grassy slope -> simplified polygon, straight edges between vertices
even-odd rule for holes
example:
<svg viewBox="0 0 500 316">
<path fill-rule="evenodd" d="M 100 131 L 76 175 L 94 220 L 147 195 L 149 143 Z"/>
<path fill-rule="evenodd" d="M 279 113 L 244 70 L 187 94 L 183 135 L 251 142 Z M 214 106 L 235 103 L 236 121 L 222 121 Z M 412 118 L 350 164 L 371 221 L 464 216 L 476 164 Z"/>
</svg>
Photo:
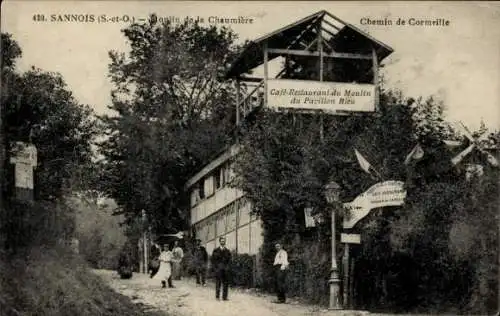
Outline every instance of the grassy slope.
<svg viewBox="0 0 500 316">
<path fill-rule="evenodd" d="M 23 259 L 15 258 L 8 261 L 5 256 L 0 256 L 0 316 L 19 315 L 54 316 L 64 315 L 73 316 L 83 315 L 96 316 L 121 315 L 119 316 L 154 315 L 149 312 L 145 313 L 141 308 L 131 302 L 128 298 L 113 291 L 97 276 L 92 273 L 81 259 L 62 250 L 39 249 L 30 251 Z"/>
</svg>

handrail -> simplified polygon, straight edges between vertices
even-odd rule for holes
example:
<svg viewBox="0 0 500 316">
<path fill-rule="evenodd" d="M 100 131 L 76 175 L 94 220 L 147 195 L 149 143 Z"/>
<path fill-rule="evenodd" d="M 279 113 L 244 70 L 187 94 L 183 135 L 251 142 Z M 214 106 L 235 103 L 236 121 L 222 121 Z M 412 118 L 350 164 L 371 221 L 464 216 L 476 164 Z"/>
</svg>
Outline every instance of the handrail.
<svg viewBox="0 0 500 316">
<path fill-rule="evenodd" d="M 239 102 L 238 106 L 241 110 L 242 118 L 245 118 L 246 114 L 247 114 L 255 108 L 259 106 L 262 103 L 257 100 L 257 102 L 254 102 L 251 98 L 255 96 L 255 93 L 262 89 L 264 86 L 264 81 L 262 80 L 251 92 L 247 94 L 245 98 L 241 101 Z"/>
<path fill-rule="evenodd" d="M 242 104 L 248 100 L 257 90 L 263 86 L 264 82 L 263 80 L 248 94 L 247 95 L 242 101 L 240 101 L 238 105 Z"/>
</svg>

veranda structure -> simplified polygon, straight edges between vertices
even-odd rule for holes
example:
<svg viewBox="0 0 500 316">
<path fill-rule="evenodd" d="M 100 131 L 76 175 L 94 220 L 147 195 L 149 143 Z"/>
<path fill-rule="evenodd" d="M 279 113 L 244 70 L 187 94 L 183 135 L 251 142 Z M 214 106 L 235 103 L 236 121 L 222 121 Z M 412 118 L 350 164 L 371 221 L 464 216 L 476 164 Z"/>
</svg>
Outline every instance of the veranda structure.
<svg viewBox="0 0 500 316">
<path fill-rule="evenodd" d="M 394 51 L 390 47 L 352 25 L 325 11 L 320 11 L 251 42 L 232 65 L 226 75 L 226 79 L 235 80 L 239 92 L 242 87 L 251 87 L 247 93 L 238 93 L 236 122 L 237 126 L 249 113 L 261 106 L 310 112 L 317 110 L 335 114 L 348 114 L 359 111 L 370 112 L 378 110 L 379 64 Z M 324 102 L 318 106 L 312 106 L 306 102 L 292 106 L 288 104 L 280 104 L 273 96 L 275 86 L 297 90 L 301 86 L 305 89 L 345 88 L 352 89 L 371 87 L 372 107 L 368 106 L 357 108 L 348 102 L 334 105 Z M 284 59 L 278 74 L 270 78 L 270 62 L 279 57 Z M 260 66 L 264 67 L 262 77 L 249 76 L 248 73 Z M 331 85 L 319 85 L 311 82 L 327 82 Z"/>
</svg>

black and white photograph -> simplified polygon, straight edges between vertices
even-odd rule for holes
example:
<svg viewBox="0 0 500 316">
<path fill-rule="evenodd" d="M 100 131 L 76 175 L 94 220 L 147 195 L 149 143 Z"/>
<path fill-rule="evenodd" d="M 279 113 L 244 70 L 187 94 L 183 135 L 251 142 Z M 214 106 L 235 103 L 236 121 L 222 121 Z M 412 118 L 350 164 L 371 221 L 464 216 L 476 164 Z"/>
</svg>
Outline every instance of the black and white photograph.
<svg viewBox="0 0 500 316">
<path fill-rule="evenodd" d="M 499 310 L 500 156 L 500 3 L 492 1 L 98 1 L 3 0 L 1 4 L 0 167 L 0 316 L 298 316 L 497 315 Z"/>
</svg>

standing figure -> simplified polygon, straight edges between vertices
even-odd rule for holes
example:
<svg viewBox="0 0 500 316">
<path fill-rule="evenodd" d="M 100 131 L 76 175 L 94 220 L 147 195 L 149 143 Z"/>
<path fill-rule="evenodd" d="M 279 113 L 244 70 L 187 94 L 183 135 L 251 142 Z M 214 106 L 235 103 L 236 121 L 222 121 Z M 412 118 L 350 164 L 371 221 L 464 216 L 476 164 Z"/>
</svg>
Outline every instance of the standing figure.
<svg viewBox="0 0 500 316">
<path fill-rule="evenodd" d="M 275 248 L 277 252 L 275 258 L 273 266 L 274 266 L 275 280 L 275 287 L 277 295 L 277 299 L 276 303 L 286 303 L 286 280 L 287 270 L 289 265 L 287 252 L 282 248 L 281 244 L 276 243 Z"/>
<path fill-rule="evenodd" d="M 150 278 L 153 278 L 156 273 L 158 272 L 160 265 L 160 263 L 159 256 L 161 252 L 159 248 L 156 244 L 153 244 L 152 248 L 151 246 L 151 260 L 149 263 L 148 271 L 150 272 Z"/>
<path fill-rule="evenodd" d="M 132 270 L 133 270 L 131 256 L 129 248 L 125 246 L 122 250 L 119 256 L 118 265 L 118 272 L 121 278 L 124 279 L 129 279 L 131 278 L 133 273 Z"/>
<path fill-rule="evenodd" d="M 181 262 L 184 256 L 184 253 L 182 249 L 178 244 L 178 243 L 177 239 L 176 241 L 175 239 L 172 252 L 173 254 L 172 262 L 173 264 L 173 271 L 172 269 L 173 274 L 173 278 L 176 280 L 180 280 L 181 278 Z"/>
<path fill-rule="evenodd" d="M 196 247 L 194 251 L 194 261 L 196 272 L 196 283 L 201 285 L 206 286 L 206 274 L 208 259 L 208 255 L 206 249 L 201 244 L 201 240 L 197 239 L 196 242 Z"/>
<path fill-rule="evenodd" d="M 160 267 L 158 271 L 153 278 L 155 280 L 161 280 L 162 288 L 166 288 L 166 283 L 168 282 L 169 288 L 173 288 L 172 279 L 172 269 L 171 265 L 172 259 L 172 252 L 169 250 L 167 245 L 163 245 L 163 249 L 159 255 Z"/>
<path fill-rule="evenodd" d="M 231 254 L 229 250 L 225 246 L 226 241 L 224 237 L 220 237 L 219 240 L 220 246 L 214 250 L 211 258 L 212 260 L 212 267 L 214 268 L 216 280 L 216 299 L 219 300 L 220 298 L 221 285 L 223 289 L 223 295 L 222 293 L 223 300 L 228 300 L 228 295 L 229 277 L 231 265 Z"/>
</svg>

